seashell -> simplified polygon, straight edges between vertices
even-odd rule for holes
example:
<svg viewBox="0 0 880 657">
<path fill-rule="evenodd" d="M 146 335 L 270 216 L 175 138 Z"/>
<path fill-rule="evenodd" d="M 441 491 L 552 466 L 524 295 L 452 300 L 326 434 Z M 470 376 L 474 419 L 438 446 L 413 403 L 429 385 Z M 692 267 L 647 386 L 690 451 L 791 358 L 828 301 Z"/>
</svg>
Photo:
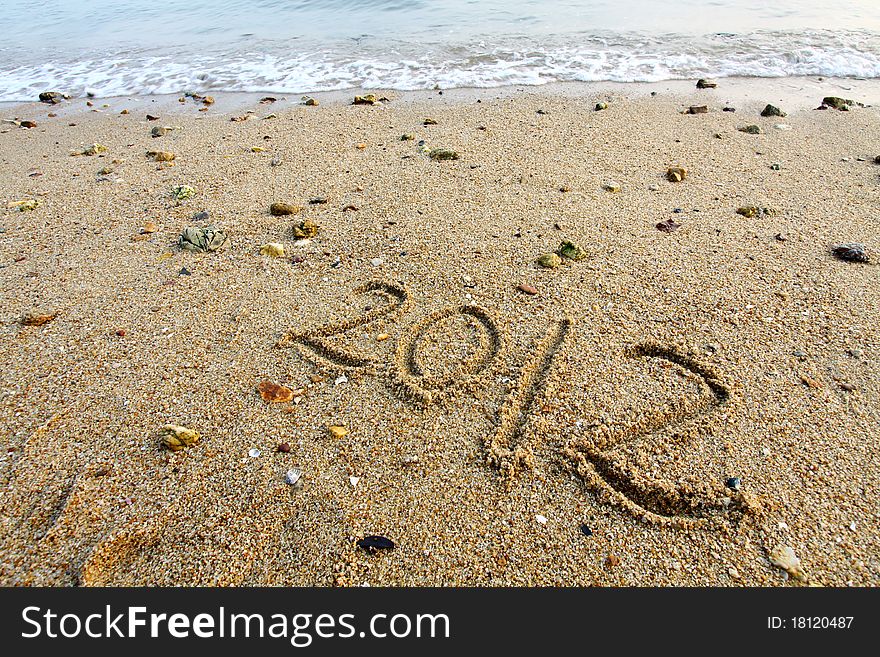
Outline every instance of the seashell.
<svg viewBox="0 0 880 657">
<path fill-rule="evenodd" d="M 272 403 L 282 403 L 291 401 L 293 398 L 293 391 L 289 388 L 266 380 L 259 384 L 257 388 L 263 400 Z"/>
</svg>

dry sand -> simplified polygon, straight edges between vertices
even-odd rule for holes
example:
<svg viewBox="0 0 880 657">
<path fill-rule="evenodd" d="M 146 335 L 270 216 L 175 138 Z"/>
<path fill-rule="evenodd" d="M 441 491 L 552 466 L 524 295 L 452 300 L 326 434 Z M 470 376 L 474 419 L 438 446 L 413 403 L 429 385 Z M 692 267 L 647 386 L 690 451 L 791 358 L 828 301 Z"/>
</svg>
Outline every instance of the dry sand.
<svg viewBox="0 0 880 657">
<path fill-rule="evenodd" d="M 811 585 L 880 584 L 880 320 L 880 268 L 835 260 L 829 248 L 842 241 L 880 247 L 880 113 L 875 106 L 813 112 L 824 94 L 878 102 L 877 86 L 855 81 L 723 81 L 717 90 L 696 91 L 691 83 L 393 94 L 380 106 L 350 106 L 351 93 L 319 95 L 320 107 L 303 107 L 294 96 L 266 106 L 255 96 L 223 96 L 205 113 L 196 102 L 145 98 L 96 101 L 92 113 L 81 98 L 53 108 L 39 103 L 3 108 L 3 117 L 36 120 L 33 130 L 4 124 L 0 139 L 2 203 L 38 198 L 35 211 L 1 210 L 0 232 L 0 438 L 0 583 L 8 585 L 801 585 L 768 560 L 775 547 L 792 547 Z M 176 248 L 177 237 L 200 209 L 230 236 L 227 249 L 197 255 Z M 160 448 L 157 432 L 168 422 L 191 427 L 203 437 L 198 445 L 173 454 Z M 546 271 L 534 263 L 566 239 L 579 243 L 589 256 Z M 303 390 L 292 403 L 266 403 L 256 390 L 265 379 Z M 431 162 L 403 132 L 461 154 L 458 161 Z M 290 228 L 305 217 L 321 226 L 316 239 L 296 246 Z M 355 541 L 369 534 L 388 536 L 397 548 L 369 555 Z M 272 217 L 267 208 L 277 200 L 306 207 L 299 217 Z M 165 167 L 144 156 L 155 149 L 176 153 L 175 167 Z M 193 185 L 196 196 L 178 204 L 169 193 L 178 184 Z M 58 314 L 40 327 L 21 324 L 27 312 Z M 97 141 L 109 150 L 93 157 L 68 154 Z M 259 255 L 267 241 L 285 244 L 285 258 Z M 786 118 L 760 118 L 766 101 L 790 112 Z M 775 211 L 749 219 L 734 212 L 747 204 Z M 681 184 L 663 178 L 672 164 L 689 170 Z M 304 471 L 298 490 L 283 481 L 291 467 Z M 155 125 L 177 126 L 166 137 L 150 138 Z M 682 226 L 669 234 L 654 227 L 669 218 Z M 679 113 L 694 104 L 708 104 L 708 114 Z M 763 127 L 760 136 L 737 131 L 750 123 Z M 330 424 L 349 430 L 341 439 L 329 435 Z M 741 477 L 741 491 L 725 487 L 730 477 Z M 149 220 L 159 232 L 138 236 Z"/>
</svg>

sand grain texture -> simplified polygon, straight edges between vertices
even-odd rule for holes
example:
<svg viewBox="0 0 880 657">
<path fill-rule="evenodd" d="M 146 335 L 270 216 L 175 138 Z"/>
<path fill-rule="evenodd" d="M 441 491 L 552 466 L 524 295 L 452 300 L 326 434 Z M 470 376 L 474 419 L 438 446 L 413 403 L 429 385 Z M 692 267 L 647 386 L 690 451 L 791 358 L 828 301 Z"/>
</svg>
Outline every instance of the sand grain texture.
<svg viewBox="0 0 880 657">
<path fill-rule="evenodd" d="M 774 96 L 747 102 L 725 114 L 719 89 L 659 97 L 521 92 L 428 100 L 397 97 L 373 107 L 323 99 L 317 108 L 281 100 L 248 116 L 219 95 L 208 113 L 191 103 L 172 114 L 118 98 L 104 114 L 68 111 L 51 120 L 37 104 L 17 107 L 13 114 L 36 118 L 39 127 L 0 133 L 2 203 L 37 198 L 37 209 L 0 213 L 0 437 L 0 583 L 8 585 L 792 585 L 767 556 L 779 544 L 792 546 L 810 583 L 865 586 L 879 583 L 880 268 L 834 259 L 830 248 L 849 241 L 880 247 L 880 114 L 873 106 L 844 112 L 786 108 L 785 131 L 758 112 Z M 180 251 L 176 240 L 186 226 L 213 224 L 230 237 L 224 249 L 207 255 Z M 201 442 L 174 454 L 160 449 L 158 430 L 169 423 L 198 430 Z M 568 238 L 584 247 L 589 257 L 544 270 L 535 261 Z M 291 403 L 266 403 L 256 388 L 267 380 L 295 391 Z M 355 546 L 366 535 L 388 536 L 397 547 L 372 555 Z M 296 243 L 291 229 L 308 218 L 320 227 L 313 239 Z M 416 144 L 457 151 L 456 161 L 432 161 Z M 154 140 L 146 110 L 176 129 Z M 269 214 L 274 201 L 303 207 L 295 217 Z M 26 313 L 58 314 L 43 326 L 22 325 Z M 94 142 L 109 148 L 94 157 L 68 155 Z M 145 159 L 148 150 L 175 152 L 173 164 Z M 260 256 L 266 243 L 283 243 L 286 257 Z M 735 213 L 742 205 L 773 209 L 749 219 Z M 170 191 L 191 184 L 196 195 L 178 203 Z M 285 484 L 286 471 L 303 470 L 301 489 Z M 671 165 L 688 169 L 684 182 L 666 180 Z M 664 233 L 654 226 L 673 217 L 681 228 Z M 746 122 L 762 126 L 760 136 L 737 131 Z M 686 116 L 681 110 L 704 103 L 709 113 Z M 741 477 L 740 492 L 724 487 L 729 477 Z M 618 194 L 602 190 L 608 179 L 621 185 Z M 338 439 L 327 427 L 349 430 Z"/>
</svg>

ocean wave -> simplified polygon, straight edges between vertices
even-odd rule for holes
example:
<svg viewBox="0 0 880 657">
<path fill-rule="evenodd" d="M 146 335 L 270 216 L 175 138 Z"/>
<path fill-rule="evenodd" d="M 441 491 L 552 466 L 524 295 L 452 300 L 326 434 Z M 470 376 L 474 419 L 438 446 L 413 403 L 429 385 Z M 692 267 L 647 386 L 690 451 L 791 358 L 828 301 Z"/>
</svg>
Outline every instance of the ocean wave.
<svg viewBox="0 0 880 657">
<path fill-rule="evenodd" d="M 868 32 L 807 31 L 708 35 L 704 37 L 607 33 L 582 35 L 565 43 L 516 37 L 463 44 L 435 43 L 378 42 L 374 39 L 325 44 L 299 42 L 293 51 L 289 42 L 248 42 L 218 52 L 183 48 L 112 52 L 95 59 L 79 53 L 50 57 L 40 64 L 8 64 L 0 70 L 0 101 L 32 101 L 41 90 L 57 89 L 76 95 L 91 93 L 99 97 L 178 93 L 185 90 L 302 93 L 353 88 L 409 90 L 466 87 L 480 88 L 571 81 L 650 82 L 701 77 L 751 76 L 756 77 L 812 76 L 880 78 L 880 35 Z"/>
</svg>

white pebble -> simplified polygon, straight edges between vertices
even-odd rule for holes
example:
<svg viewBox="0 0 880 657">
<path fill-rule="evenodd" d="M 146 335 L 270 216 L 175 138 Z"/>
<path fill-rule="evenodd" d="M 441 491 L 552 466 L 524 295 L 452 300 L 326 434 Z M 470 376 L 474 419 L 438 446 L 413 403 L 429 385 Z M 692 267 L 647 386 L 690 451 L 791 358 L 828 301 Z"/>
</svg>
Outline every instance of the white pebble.
<svg viewBox="0 0 880 657">
<path fill-rule="evenodd" d="M 376 257 L 378 258 L 373 258 L 370 262 L 374 267 L 378 267 L 382 265 L 385 261 L 381 258 Z"/>
<path fill-rule="evenodd" d="M 248 455 L 252 458 L 256 458 L 260 456 L 262 452 L 258 449 L 256 448 L 252 448 L 248 451 Z"/>
<path fill-rule="evenodd" d="M 350 482 L 353 487 L 356 487 L 360 480 L 360 477 L 352 476 L 350 476 L 349 479 Z"/>
<path fill-rule="evenodd" d="M 546 524 L 548 520 L 544 515 L 538 514 L 535 517 L 536 521 L 541 524 Z"/>
<path fill-rule="evenodd" d="M 339 385 L 348 382 L 348 378 L 345 374 L 342 374 L 334 380 L 334 385 Z"/>
</svg>

